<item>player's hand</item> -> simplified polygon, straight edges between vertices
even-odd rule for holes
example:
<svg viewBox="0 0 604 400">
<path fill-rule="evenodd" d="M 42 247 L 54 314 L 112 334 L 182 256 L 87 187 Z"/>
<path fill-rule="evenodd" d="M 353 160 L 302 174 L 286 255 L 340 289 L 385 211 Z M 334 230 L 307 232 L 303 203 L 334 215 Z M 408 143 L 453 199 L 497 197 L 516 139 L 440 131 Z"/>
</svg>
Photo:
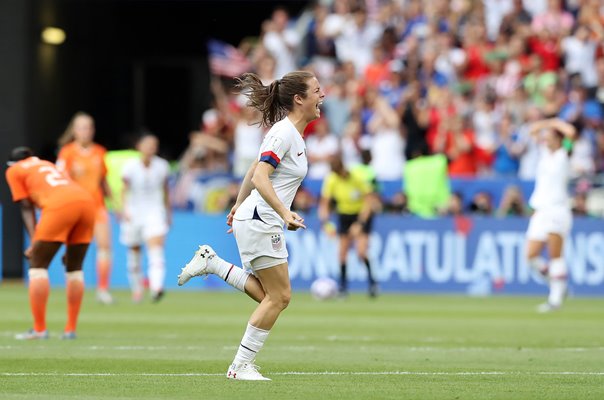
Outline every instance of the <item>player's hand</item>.
<svg viewBox="0 0 604 400">
<path fill-rule="evenodd" d="M 306 229 L 306 227 L 304 224 L 304 219 L 297 214 L 297 213 L 289 211 L 283 218 L 288 230 L 293 231 L 295 231 L 301 228 Z"/>
<path fill-rule="evenodd" d="M 235 204 L 231 209 L 228 215 L 227 216 L 227 220 L 226 222 L 229 227 L 230 225 L 230 227 L 227 231 L 229 234 L 233 232 L 232 224 L 234 215 L 239 206 L 239 204 Z"/>
<path fill-rule="evenodd" d="M 32 255 L 33 249 L 32 245 L 30 245 L 24 252 L 24 256 L 28 259 L 30 259 Z"/>
</svg>

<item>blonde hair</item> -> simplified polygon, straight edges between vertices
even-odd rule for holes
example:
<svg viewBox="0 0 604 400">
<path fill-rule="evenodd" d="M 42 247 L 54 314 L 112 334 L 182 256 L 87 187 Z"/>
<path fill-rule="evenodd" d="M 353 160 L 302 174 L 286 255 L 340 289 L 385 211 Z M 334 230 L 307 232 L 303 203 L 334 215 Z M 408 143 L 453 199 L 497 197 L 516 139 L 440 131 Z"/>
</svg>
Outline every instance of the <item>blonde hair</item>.
<svg viewBox="0 0 604 400">
<path fill-rule="evenodd" d="M 58 142 L 59 147 L 62 147 L 74 141 L 74 136 L 73 127 L 76 119 L 80 117 L 87 117 L 94 121 L 94 119 L 91 115 L 87 113 L 82 111 L 78 111 L 73 115 L 68 124 L 63 134 L 59 137 Z"/>
</svg>

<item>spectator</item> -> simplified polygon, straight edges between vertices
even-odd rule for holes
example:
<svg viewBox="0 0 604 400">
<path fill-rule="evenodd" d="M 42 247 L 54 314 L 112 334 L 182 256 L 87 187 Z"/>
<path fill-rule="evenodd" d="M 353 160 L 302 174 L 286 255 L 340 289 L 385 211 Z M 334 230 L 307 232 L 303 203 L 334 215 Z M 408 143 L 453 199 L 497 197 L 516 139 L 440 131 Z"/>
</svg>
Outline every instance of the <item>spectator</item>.
<svg viewBox="0 0 604 400">
<path fill-rule="evenodd" d="M 427 131 L 429 119 L 429 113 L 425 99 L 420 99 L 420 85 L 418 81 L 413 81 L 408 86 L 403 103 L 402 123 L 406 130 L 407 143 L 405 149 L 405 155 L 407 160 L 420 156 L 429 154 L 429 149 L 427 139 Z"/>
<path fill-rule="evenodd" d="M 489 193 L 482 191 L 474 195 L 469 207 L 470 212 L 477 215 L 488 216 L 493 215 L 493 210 L 492 197 Z"/>
<path fill-rule="evenodd" d="M 399 60 L 391 60 L 388 67 L 387 79 L 381 82 L 379 89 L 380 95 L 386 99 L 392 108 L 398 109 L 401 103 L 406 88 L 404 78 L 403 79 L 404 67 L 403 62 Z"/>
<path fill-rule="evenodd" d="M 465 214 L 464 200 L 461 192 L 453 192 L 450 197 L 446 208 L 441 210 L 440 210 L 439 214 L 443 216 L 451 216 L 456 217 L 461 216 Z"/>
<path fill-rule="evenodd" d="M 330 132 L 328 124 L 325 118 L 320 118 L 314 122 L 315 133 L 306 139 L 306 149 L 309 166 L 307 175 L 309 179 L 323 179 L 331 170 L 331 160 L 339 151 L 339 145 L 337 136 Z"/>
<path fill-rule="evenodd" d="M 359 6 L 352 13 L 351 18 L 346 18 L 341 30 L 335 30 L 335 42 L 337 59 L 342 62 L 351 61 L 355 68 L 355 75 L 362 75 L 372 59 L 372 50 L 374 46 L 381 38 L 383 30 L 378 24 L 372 21 L 368 20 L 366 10 Z"/>
<path fill-rule="evenodd" d="M 514 185 L 512 185 L 507 187 L 503 195 L 499 206 L 496 213 L 497 217 L 518 216 L 527 216 L 527 211 L 525 201 L 522 193 L 519 187 Z"/>
<path fill-rule="evenodd" d="M 596 143 L 595 158 L 596 162 L 595 164 L 597 173 L 604 173 L 604 126 L 600 126 L 596 132 Z"/>
<path fill-rule="evenodd" d="M 483 98 L 478 100 L 472 118 L 473 129 L 474 133 L 475 153 L 478 163 L 483 170 L 489 170 L 493 160 L 493 154 L 497 146 L 497 132 L 496 127 L 500 120 L 500 116 L 496 106 L 496 99 L 491 93 Z"/>
<path fill-rule="evenodd" d="M 361 155 L 361 150 L 367 150 L 370 146 L 370 139 L 367 135 L 365 138 L 361 138 L 362 130 L 362 125 L 359 116 L 352 116 L 345 129 L 340 143 L 342 159 L 344 164 L 347 169 L 362 162 Z"/>
<path fill-rule="evenodd" d="M 403 172 L 404 160 L 404 150 L 405 144 L 401 134 L 401 130 L 399 116 L 384 98 L 378 96 L 373 104 L 372 114 L 367 123 L 367 129 L 371 137 L 371 146 L 372 166 L 376 173 L 378 180 L 390 180 L 401 179 Z"/>
<path fill-rule="evenodd" d="M 582 85 L 588 88 L 596 88 L 598 81 L 596 66 L 596 51 L 598 42 L 604 38 L 599 35 L 592 36 L 590 28 L 585 25 L 580 25 L 575 28 L 573 35 L 563 38 L 561 44 L 561 48 L 565 58 L 565 69 L 569 76 L 578 75 Z"/>
<path fill-rule="evenodd" d="M 514 11 L 514 5 L 512 0 L 483 0 L 485 11 L 485 22 L 487 30 L 487 36 L 490 41 L 495 41 L 497 38 L 501 30 L 501 26 L 505 16 Z"/>
<path fill-rule="evenodd" d="M 449 175 L 453 177 L 471 177 L 476 175 L 477 169 L 477 163 L 474 154 L 475 154 L 474 133 L 460 117 L 456 117 L 444 121 L 440 124 L 438 135 L 435 141 L 435 152 L 444 153 L 449 161 Z"/>
<path fill-rule="evenodd" d="M 244 177 L 250 166 L 258 158 L 258 150 L 262 142 L 265 132 L 257 123 L 261 117 L 260 113 L 255 109 L 251 107 L 246 107 L 244 102 L 240 103 L 241 108 L 234 131 L 233 175 L 240 180 Z"/>
<path fill-rule="evenodd" d="M 499 132 L 498 145 L 495 151 L 494 155 L 493 170 L 496 175 L 513 177 L 517 176 L 519 167 L 519 157 L 522 151 L 522 146 L 518 142 L 518 135 L 512 123 L 510 116 L 506 115 L 502 119 L 499 125 Z"/>
<path fill-rule="evenodd" d="M 519 178 L 526 180 L 534 180 L 536 176 L 537 165 L 539 160 L 539 154 L 540 152 L 538 143 L 533 138 L 530 133 L 530 127 L 533 123 L 542 119 L 542 115 L 538 108 L 533 106 L 526 110 L 525 121 L 519 128 L 518 133 L 518 142 L 520 155 L 519 166 Z"/>
<path fill-rule="evenodd" d="M 524 7 L 522 0 L 512 0 L 512 7 L 502 20 L 499 29 L 500 30 L 499 34 L 503 36 L 511 36 L 517 33 L 528 34 L 528 32 L 523 28 L 530 25 L 532 21 L 532 16 Z"/>
<path fill-rule="evenodd" d="M 263 27 L 264 34 L 262 40 L 263 45 L 276 61 L 275 70 L 275 77 L 280 78 L 287 73 L 298 69 L 297 66 L 296 51 L 301 40 L 297 32 L 289 27 L 289 16 L 287 10 L 281 7 L 277 7 L 273 12 L 271 19 L 264 22 Z"/>
<path fill-rule="evenodd" d="M 587 205 L 587 193 L 584 191 L 580 191 L 575 194 L 573 201 L 572 212 L 574 216 L 582 216 L 584 217 L 589 216 Z"/>
<path fill-rule="evenodd" d="M 573 27 L 574 21 L 573 15 L 563 9 L 561 0 L 547 0 L 547 10 L 534 16 L 532 23 L 532 28 L 534 32 L 538 34 L 547 31 L 559 37 L 568 35 Z"/>
</svg>

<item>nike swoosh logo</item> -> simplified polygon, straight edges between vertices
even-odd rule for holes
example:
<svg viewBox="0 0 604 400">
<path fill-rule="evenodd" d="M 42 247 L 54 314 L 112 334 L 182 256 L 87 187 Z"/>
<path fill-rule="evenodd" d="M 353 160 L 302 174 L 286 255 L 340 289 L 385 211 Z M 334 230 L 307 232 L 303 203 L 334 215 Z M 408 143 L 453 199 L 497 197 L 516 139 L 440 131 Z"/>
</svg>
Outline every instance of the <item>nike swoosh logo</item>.
<svg viewBox="0 0 604 400">
<path fill-rule="evenodd" d="M 301 152 L 297 153 L 298 156 L 302 156 L 300 155 L 304 154 L 304 152 Z"/>
</svg>

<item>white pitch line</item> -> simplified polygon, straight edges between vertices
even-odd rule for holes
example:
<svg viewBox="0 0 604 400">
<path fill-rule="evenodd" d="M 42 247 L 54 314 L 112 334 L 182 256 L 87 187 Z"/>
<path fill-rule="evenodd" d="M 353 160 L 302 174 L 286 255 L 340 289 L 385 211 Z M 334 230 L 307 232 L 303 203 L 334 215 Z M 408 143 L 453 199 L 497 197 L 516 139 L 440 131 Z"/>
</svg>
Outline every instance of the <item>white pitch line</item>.
<svg viewBox="0 0 604 400">
<path fill-rule="evenodd" d="M 390 375 L 419 376 L 483 376 L 487 375 L 496 376 L 533 376 L 537 375 L 560 376 L 604 376 L 604 372 L 576 371 L 549 371 L 527 372 L 493 371 L 469 371 L 447 372 L 409 371 L 321 371 L 314 372 L 293 371 L 287 372 L 278 372 L 266 374 L 277 376 L 367 376 Z M 11 377 L 33 377 L 37 376 L 58 377 L 205 377 L 224 376 L 224 373 L 78 373 L 10 372 L 1 372 L 0 376 Z"/>
<path fill-rule="evenodd" d="M 539 352 L 543 351 L 575 352 L 579 353 L 588 352 L 599 352 L 604 351 L 604 347 L 562 347 L 556 348 L 518 347 L 460 347 L 416 346 L 400 347 L 396 350 L 411 352 L 434 352 L 445 353 L 458 352 L 462 353 L 467 352 Z M 212 347 L 203 345 L 175 346 L 166 345 L 164 346 L 130 346 L 126 345 L 114 346 L 95 345 L 91 346 L 76 346 L 69 346 L 73 349 L 93 351 L 152 351 L 205 350 Z M 27 345 L 0 345 L 0 350 L 20 350 L 24 348 L 42 350 L 54 348 L 52 345 L 35 345 L 31 346 L 29 342 Z M 292 351 L 315 351 L 320 349 L 320 346 L 294 346 L 285 346 L 278 345 L 270 347 L 273 349 Z M 360 346 L 359 350 L 371 352 L 381 347 L 377 347 Z M 221 349 L 227 351 L 236 350 L 239 346 L 223 346 Z"/>
</svg>

